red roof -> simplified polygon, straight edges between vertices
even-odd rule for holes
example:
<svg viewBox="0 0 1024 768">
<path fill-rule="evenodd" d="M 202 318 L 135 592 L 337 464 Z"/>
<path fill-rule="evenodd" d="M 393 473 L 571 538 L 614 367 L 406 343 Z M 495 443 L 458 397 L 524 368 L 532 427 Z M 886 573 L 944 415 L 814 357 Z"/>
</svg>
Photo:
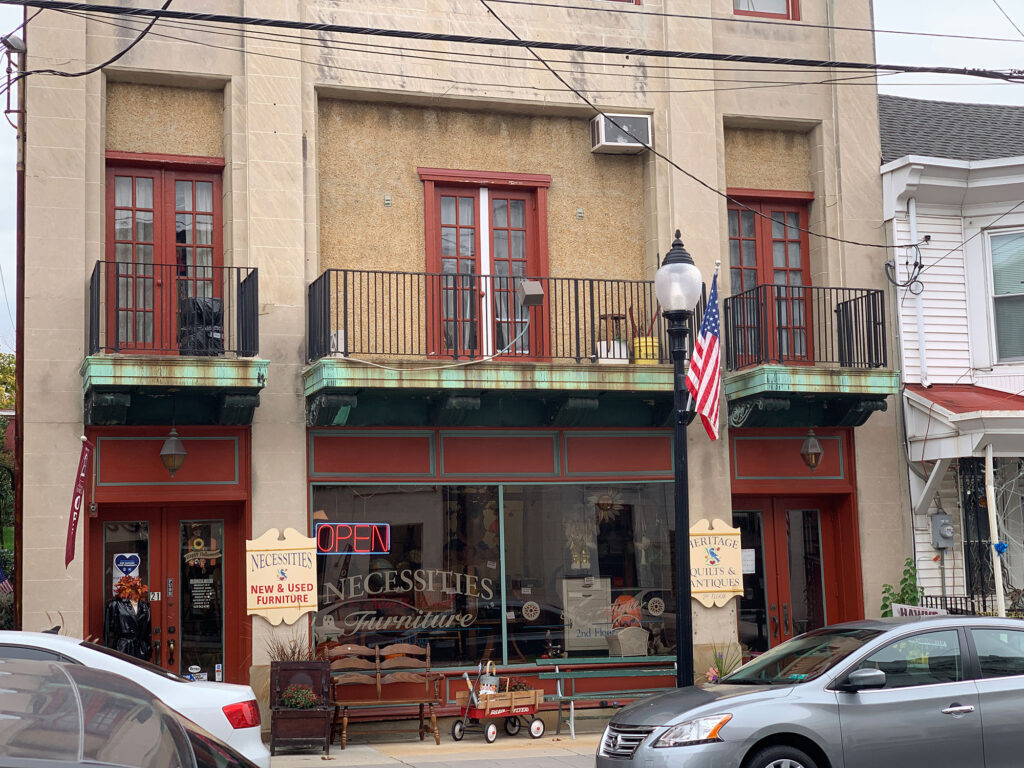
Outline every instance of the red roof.
<svg viewBox="0 0 1024 768">
<path fill-rule="evenodd" d="M 979 411 L 1024 411 L 1024 396 L 969 384 L 936 384 L 927 389 L 918 384 L 907 384 L 905 388 L 929 400 L 953 413 L 967 413 Z"/>
</svg>

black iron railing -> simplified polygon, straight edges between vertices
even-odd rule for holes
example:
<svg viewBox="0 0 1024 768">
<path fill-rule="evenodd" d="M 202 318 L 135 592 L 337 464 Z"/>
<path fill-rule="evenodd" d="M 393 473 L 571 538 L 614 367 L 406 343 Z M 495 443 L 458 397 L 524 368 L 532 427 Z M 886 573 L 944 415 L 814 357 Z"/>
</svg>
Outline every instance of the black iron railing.
<svg viewBox="0 0 1024 768">
<path fill-rule="evenodd" d="M 942 596 L 926 595 L 921 598 L 921 607 L 944 609 L 951 615 L 978 616 L 997 616 L 997 601 L 994 595 L 952 596 Z M 1013 618 L 1024 619 L 1024 607 L 1014 603 L 1011 595 L 1003 601 L 1007 609 L 1007 616 Z"/>
<path fill-rule="evenodd" d="M 625 363 L 648 360 L 653 363 L 668 363 L 665 327 L 651 281 L 538 277 L 544 293 L 542 305 L 526 310 L 516 300 L 517 285 L 526 278 L 478 275 L 330 269 L 308 287 L 308 359 L 315 360 L 332 354 L 477 360 L 490 356 L 527 361 L 571 360 L 581 362 Z M 701 317 L 703 303 L 694 315 Z"/>
<path fill-rule="evenodd" d="M 734 370 L 769 363 L 862 368 L 876 368 L 888 365 L 883 291 L 871 289 L 776 285 L 760 285 L 726 299 L 724 305 L 727 369 Z"/>
<path fill-rule="evenodd" d="M 89 353 L 126 353 L 170 355 L 251 357 L 259 352 L 258 314 L 258 274 L 256 268 L 147 264 L 101 260 L 94 268 L 90 283 Z"/>
</svg>

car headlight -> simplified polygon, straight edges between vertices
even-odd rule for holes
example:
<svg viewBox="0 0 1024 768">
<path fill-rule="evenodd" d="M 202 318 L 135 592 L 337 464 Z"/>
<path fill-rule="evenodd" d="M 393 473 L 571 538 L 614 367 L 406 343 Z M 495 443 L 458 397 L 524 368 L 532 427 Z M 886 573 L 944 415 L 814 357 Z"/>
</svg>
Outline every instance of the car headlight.
<svg viewBox="0 0 1024 768">
<path fill-rule="evenodd" d="M 700 718 L 682 723 L 671 727 L 657 739 L 653 747 L 674 747 L 715 742 L 723 740 L 718 736 L 721 729 L 732 717 L 731 713 Z"/>
</svg>

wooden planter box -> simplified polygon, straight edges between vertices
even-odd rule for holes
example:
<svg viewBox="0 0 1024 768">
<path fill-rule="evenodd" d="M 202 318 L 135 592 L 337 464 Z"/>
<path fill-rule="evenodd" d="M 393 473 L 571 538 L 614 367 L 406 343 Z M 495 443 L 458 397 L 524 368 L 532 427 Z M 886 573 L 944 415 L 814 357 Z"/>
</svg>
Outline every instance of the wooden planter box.
<svg viewBox="0 0 1024 768">
<path fill-rule="evenodd" d="M 304 709 L 295 709 L 273 708 L 271 714 L 271 756 L 275 755 L 278 748 L 318 748 L 329 755 L 331 712 L 330 708 Z"/>
</svg>

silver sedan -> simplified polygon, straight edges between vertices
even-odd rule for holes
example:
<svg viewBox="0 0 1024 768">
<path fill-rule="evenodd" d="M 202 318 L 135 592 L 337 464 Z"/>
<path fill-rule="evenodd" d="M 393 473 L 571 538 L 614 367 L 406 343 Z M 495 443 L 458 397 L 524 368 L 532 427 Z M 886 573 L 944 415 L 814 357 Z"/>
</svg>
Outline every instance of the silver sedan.
<svg viewBox="0 0 1024 768">
<path fill-rule="evenodd" d="M 616 714 L 605 731 L 596 758 L 597 768 L 737 768 L 935 768 L 940 765 L 979 768 L 1019 768 L 1024 758 L 1024 730 L 1021 726 L 1021 702 L 1024 698 L 1024 621 L 949 616 L 908 619 L 865 620 L 828 627 L 799 636 L 761 655 L 715 684 L 666 692 L 637 701 Z"/>
</svg>

